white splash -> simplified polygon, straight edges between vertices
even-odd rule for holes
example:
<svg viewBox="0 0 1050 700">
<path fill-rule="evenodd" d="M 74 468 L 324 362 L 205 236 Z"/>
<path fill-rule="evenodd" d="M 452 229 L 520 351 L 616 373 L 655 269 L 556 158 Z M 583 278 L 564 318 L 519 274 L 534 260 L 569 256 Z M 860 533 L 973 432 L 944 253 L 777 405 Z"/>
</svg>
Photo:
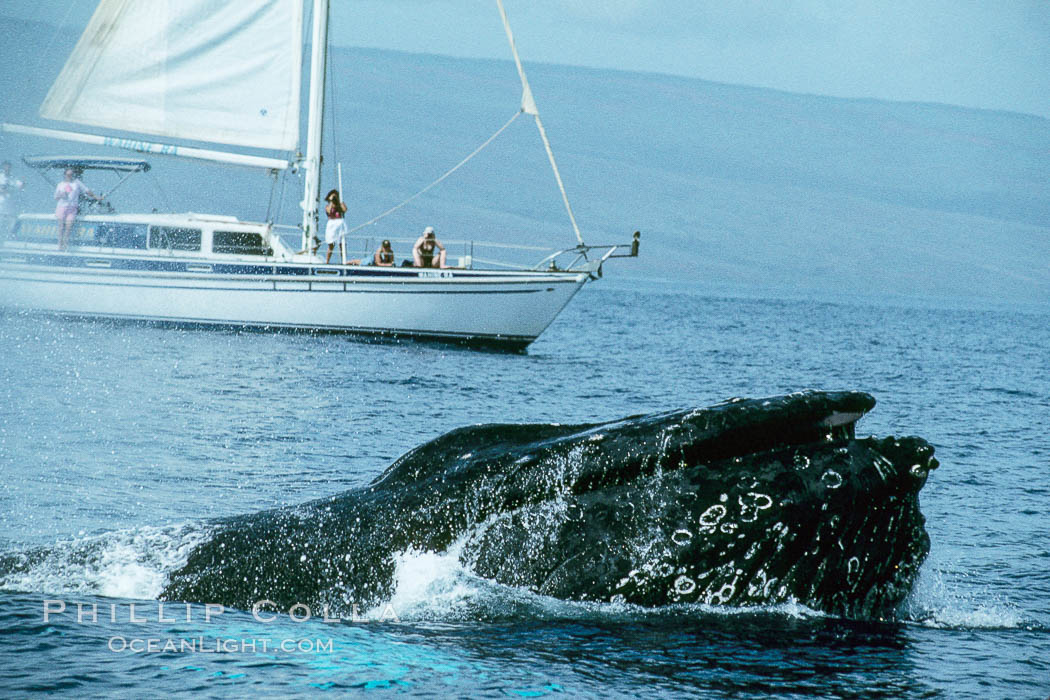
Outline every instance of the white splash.
<svg viewBox="0 0 1050 700">
<path fill-rule="evenodd" d="M 986 629 L 1014 629 L 1027 624 L 1025 615 L 1013 604 L 985 591 L 964 591 L 955 583 L 951 581 L 950 575 L 928 563 L 921 568 L 914 590 L 905 604 L 904 613 L 910 620 L 925 626 L 937 628 Z"/>
<path fill-rule="evenodd" d="M 401 619 L 438 618 L 454 617 L 477 597 L 484 582 L 469 572 L 460 561 L 460 555 L 467 537 L 463 537 L 444 552 L 409 550 L 395 555 L 394 591 L 389 600 L 377 607 L 382 610 L 389 604 Z"/>
<path fill-rule="evenodd" d="M 12 590 L 58 594 L 69 593 L 88 593 L 112 597 L 143 599 L 156 599 L 162 591 L 169 573 L 185 564 L 190 552 L 210 535 L 210 529 L 197 524 L 183 524 L 163 527 L 145 527 L 80 537 L 57 543 L 47 549 L 23 553 L 9 570 L 0 575 L 0 587 Z"/>
</svg>

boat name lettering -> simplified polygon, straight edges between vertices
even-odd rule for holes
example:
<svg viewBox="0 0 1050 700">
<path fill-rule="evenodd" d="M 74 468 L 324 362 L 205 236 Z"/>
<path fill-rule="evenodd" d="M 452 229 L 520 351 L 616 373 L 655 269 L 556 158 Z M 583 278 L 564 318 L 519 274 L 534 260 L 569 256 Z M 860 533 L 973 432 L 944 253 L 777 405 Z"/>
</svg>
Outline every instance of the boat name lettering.
<svg viewBox="0 0 1050 700">
<path fill-rule="evenodd" d="M 420 278 L 453 278 L 453 273 L 448 271 L 434 270 L 422 270 L 417 273 Z"/>
<path fill-rule="evenodd" d="M 171 145 L 154 143 L 145 141 L 110 137 L 105 137 L 103 143 L 107 146 L 112 146 L 147 153 L 157 153 L 165 155 L 176 155 L 178 151 L 177 146 Z"/>
</svg>

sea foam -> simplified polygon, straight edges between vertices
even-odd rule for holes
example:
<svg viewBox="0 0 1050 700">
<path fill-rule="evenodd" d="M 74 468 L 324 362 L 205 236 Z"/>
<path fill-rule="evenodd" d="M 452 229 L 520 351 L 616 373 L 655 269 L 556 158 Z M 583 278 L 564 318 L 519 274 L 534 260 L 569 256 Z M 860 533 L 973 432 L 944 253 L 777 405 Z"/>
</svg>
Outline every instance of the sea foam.
<svg viewBox="0 0 1050 700">
<path fill-rule="evenodd" d="M 1012 603 L 989 591 L 962 590 L 956 582 L 959 574 L 948 572 L 937 566 L 927 563 L 920 571 L 915 587 L 903 610 L 906 619 L 928 627 L 951 629 L 1014 629 L 1030 624 L 1023 612 Z"/>
<path fill-rule="evenodd" d="M 73 538 L 48 547 L 4 555 L 0 560 L 0 589 L 56 594 L 87 593 L 112 597 L 142 599 L 156 599 L 163 589 L 169 572 L 183 565 L 192 549 L 209 536 L 210 528 L 190 523 L 160 527 L 147 526 Z"/>
</svg>

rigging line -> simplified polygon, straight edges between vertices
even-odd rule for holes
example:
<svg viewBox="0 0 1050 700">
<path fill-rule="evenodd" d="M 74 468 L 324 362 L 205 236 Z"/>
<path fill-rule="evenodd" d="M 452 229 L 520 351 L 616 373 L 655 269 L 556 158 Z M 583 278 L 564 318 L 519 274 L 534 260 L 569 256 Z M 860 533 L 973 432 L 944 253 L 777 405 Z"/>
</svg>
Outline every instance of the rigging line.
<svg viewBox="0 0 1050 700">
<path fill-rule="evenodd" d="M 39 74 L 45 60 L 51 53 L 59 34 L 66 30 L 70 15 L 77 2 L 67 2 L 66 11 L 61 21 L 57 26 L 51 36 L 48 44 L 43 53 L 39 55 L 36 66 L 36 73 Z"/>
<path fill-rule="evenodd" d="M 555 159 L 554 154 L 542 122 L 522 64 L 519 56 L 502 0 L 496 0 L 508 41 L 522 85 L 522 99 L 521 110 L 533 115 L 543 143 L 574 232 L 578 241 L 581 246 L 585 245 L 571 206 Z"/>
<path fill-rule="evenodd" d="M 399 204 L 391 208 L 368 221 L 361 224 L 349 230 L 348 235 L 377 222 L 388 215 L 396 211 L 442 182 L 479 153 L 490 144 L 522 114 L 524 110 L 519 110 L 502 126 L 483 143 L 470 154 L 434 181 Z"/>
<path fill-rule="evenodd" d="M 167 196 L 165 190 L 161 187 L 159 182 L 153 172 L 147 172 L 147 178 L 153 185 L 160 197 L 167 212 L 174 212 L 174 208 Z"/>
</svg>

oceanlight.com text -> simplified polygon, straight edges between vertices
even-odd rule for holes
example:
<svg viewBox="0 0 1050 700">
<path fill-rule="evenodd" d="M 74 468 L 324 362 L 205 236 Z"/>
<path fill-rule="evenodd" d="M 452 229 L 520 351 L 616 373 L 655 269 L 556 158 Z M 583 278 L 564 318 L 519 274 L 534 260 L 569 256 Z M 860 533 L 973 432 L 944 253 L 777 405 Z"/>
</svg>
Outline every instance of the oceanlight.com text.
<svg viewBox="0 0 1050 700">
<path fill-rule="evenodd" d="M 196 654 L 219 653 L 229 654 L 242 653 L 278 653 L 291 654 L 332 653 L 334 649 L 333 639 L 312 639 L 230 638 L 193 637 L 189 638 L 127 638 L 120 635 L 109 638 L 108 647 L 111 652 L 143 654 L 148 653 L 191 653 Z"/>
</svg>

